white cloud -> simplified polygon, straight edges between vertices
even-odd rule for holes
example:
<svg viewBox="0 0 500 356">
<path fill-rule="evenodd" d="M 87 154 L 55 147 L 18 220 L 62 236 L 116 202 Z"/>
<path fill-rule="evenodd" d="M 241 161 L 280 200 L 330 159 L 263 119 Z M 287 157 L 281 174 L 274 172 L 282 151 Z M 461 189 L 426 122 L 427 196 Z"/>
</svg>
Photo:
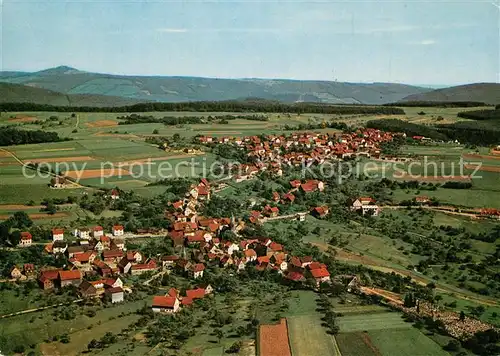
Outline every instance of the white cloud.
<svg viewBox="0 0 500 356">
<path fill-rule="evenodd" d="M 432 45 L 436 43 L 436 41 L 431 39 L 429 39 L 425 40 L 420 41 L 420 43 L 418 44 L 423 45 Z"/>
<path fill-rule="evenodd" d="M 188 32 L 188 29 L 182 28 L 160 28 L 156 30 L 157 32 L 174 33 L 184 33 Z"/>
</svg>

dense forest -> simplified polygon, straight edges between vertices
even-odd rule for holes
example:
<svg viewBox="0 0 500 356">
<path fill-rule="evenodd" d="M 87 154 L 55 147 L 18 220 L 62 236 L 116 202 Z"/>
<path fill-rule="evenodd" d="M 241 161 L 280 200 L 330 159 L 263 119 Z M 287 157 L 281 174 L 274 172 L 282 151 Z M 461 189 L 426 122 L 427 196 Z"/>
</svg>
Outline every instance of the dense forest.
<svg viewBox="0 0 500 356">
<path fill-rule="evenodd" d="M 247 101 L 195 102 L 171 103 L 144 103 L 128 106 L 102 108 L 104 107 L 69 107 L 48 105 L 27 103 L 4 103 L 0 104 L 0 111 L 42 111 L 65 112 L 142 112 L 165 111 L 216 112 L 244 112 L 301 113 L 347 114 L 380 114 L 391 115 L 395 114 L 402 115 L 406 114 L 402 108 L 381 106 L 347 105 L 337 105 L 313 103 L 305 103 L 287 104 L 276 101 L 256 100 L 251 101 Z"/>
<path fill-rule="evenodd" d="M 403 132 L 410 136 L 424 136 L 434 140 L 451 141 L 457 140 L 462 143 L 478 145 L 490 145 L 500 143 L 500 127 L 497 128 L 486 124 L 482 125 L 478 123 L 463 122 L 434 126 L 428 126 L 406 122 L 406 121 L 390 119 L 384 119 L 380 120 L 372 120 L 367 122 L 367 127 L 393 132 Z"/>
<path fill-rule="evenodd" d="M 457 140 L 460 142 L 483 146 L 486 145 L 496 145 L 500 143 L 500 126 L 496 127 L 488 125 L 484 122 L 479 123 L 477 122 L 459 122 L 452 124 L 440 125 L 436 127 L 439 132 L 447 136 L 451 140 Z"/>
<path fill-rule="evenodd" d="M 409 101 L 407 102 L 398 102 L 394 103 L 384 104 L 384 106 L 409 107 L 428 107 L 449 108 L 473 107 L 489 106 L 485 102 L 463 101 L 454 102 L 422 101 Z"/>
<path fill-rule="evenodd" d="M 239 119 L 258 121 L 268 121 L 269 119 L 263 115 L 223 115 L 202 117 L 198 116 L 186 116 L 176 117 L 172 116 L 158 117 L 134 114 L 124 116 L 118 116 L 117 119 L 125 121 L 120 122 L 119 125 L 150 123 L 161 123 L 167 125 L 190 124 L 200 124 L 217 121 L 220 123 L 227 123 L 232 120 Z"/>
<path fill-rule="evenodd" d="M 458 113 L 457 116 L 463 118 L 475 120 L 496 120 L 500 119 L 500 109 L 497 105 L 496 109 L 492 110 L 483 110 L 467 111 Z"/>
<path fill-rule="evenodd" d="M 436 140 L 448 140 L 447 136 L 441 133 L 433 127 L 426 126 L 418 124 L 410 123 L 405 121 L 394 119 L 383 119 L 379 120 L 374 120 L 368 121 L 366 125 L 369 128 L 373 128 L 393 132 L 403 132 L 410 136 L 424 136 Z"/>
<path fill-rule="evenodd" d="M 38 130 L 35 131 L 31 130 L 20 130 L 16 128 L 10 127 L 0 127 L 0 146 L 6 146 L 24 144 L 42 143 L 49 142 L 56 142 L 70 140 L 66 138 L 60 138 L 58 134 L 54 132 L 49 132 Z"/>
</svg>

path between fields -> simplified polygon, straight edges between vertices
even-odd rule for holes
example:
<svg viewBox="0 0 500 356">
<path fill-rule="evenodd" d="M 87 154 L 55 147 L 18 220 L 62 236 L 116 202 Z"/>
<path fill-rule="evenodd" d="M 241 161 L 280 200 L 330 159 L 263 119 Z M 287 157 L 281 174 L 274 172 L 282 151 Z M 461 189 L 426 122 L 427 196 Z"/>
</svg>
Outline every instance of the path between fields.
<svg viewBox="0 0 500 356">
<path fill-rule="evenodd" d="M 479 214 L 468 213 L 462 212 L 452 211 L 448 209 L 456 209 L 452 207 L 441 207 L 421 206 L 412 207 L 410 206 L 411 209 L 420 208 L 433 211 L 440 212 L 447 214 L 456 215 L 473 218 L 473 219 L 477 218 Z M 408 206 L 380 206 L 381 209 L 395 210 L 408 209 Z"/>
<path fill-rule="evenodd" d="M 24 162 L 12 152 L 5 149 L 4 148 L 0 148 L 0 152 L 1 151 L 5 152 L 11 155 L 17 162 L 23 166 L 26 166 L 26 163 Z M 76 187 L 81 188 L 86 188 L 86 187 L 78 183 L 71 180 L 68 180 L 70 183 Z M 48 173 L 53 177 L 57 177 L 57 175 L 51 172 L 46 172 Z"/>
<path fill-rule="evenodd" d="M 388 273 L 393 272 L 405 277 L 410 277 L 417 283 L 424 286 L 428 284 L 431 281 L 413 272 L 380 264 L 378 261 L 366 256 L 361 256 L 341 249 L 333 248 L 337 251 L 336 259 L 346 261 L 358 262 L 366 267 L 382 271 Z M 455 289 L 442 285 L 438 280 L 436 283 L 436 290 L 448 294 L 452 294 L 458 298 L 484 305 L 491 306 L 497 306 L 500 304 L 494 300 L 485 299 L 468 295 L 459 291 L 458 287 Z M 327 244 L 315 243 L 311 243 L 326 252 L 329 247 Z"/>
<path fill-rule="evenodd" d="M 69 305 L 73 303 L 77 303 L 82 301 L 85 299 L 79 299 L 69 302 L 65 302 L 52 305 L 43 307 L 33 308 L 20 311 L 12 313 L 1 315 L 0 314 L 0 319 L 6 318 L 19 315 L 26 314 L 38 311 L 40 311 L 60 306 Z"/>
</svg>

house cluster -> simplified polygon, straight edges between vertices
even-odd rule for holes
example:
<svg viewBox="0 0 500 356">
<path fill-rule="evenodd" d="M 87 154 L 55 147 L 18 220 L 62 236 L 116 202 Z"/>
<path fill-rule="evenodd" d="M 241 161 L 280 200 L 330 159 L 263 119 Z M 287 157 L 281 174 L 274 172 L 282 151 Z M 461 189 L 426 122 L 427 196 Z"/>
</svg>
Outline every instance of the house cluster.
<svg viewBox="0 0 500 356">
<path fill-rule="evenodd" d="M 254 158 L 257 163 L 253 165 L 243 165 L 240 169 L 240 173 L 236 178 L 237 182 L 248 179 L 260 171 L 268 170 L 279 176 L 282 175 L 281 165 L 299 166 L 304 163 L 311 164 L 321 164 L 327 160 L 334 159 L 338 160 L 358 156 L 380 158 L 380 143 L 392 141 L 394 134 L 374 129 L 361 129 L 355 132 L 347 134 L 309 133 L 293 133 L 289 135 L 278 135 L 238 137 L 222 137 L 198 136 L 198 142 L 205 144 L 215 143 L 233 145 L 246 151 L 248 156 Z"/>
<path fill-rule="evenodd" d="M 53 254 L 64 254 L 68 260 L 68 267 L 75 276 L 80 275 L 79 279 L 84 276 L 99 276 L 102 278 L 110 278 L 119 274 L 130 274 L 135 275 L 150 271 L 154 271 L 158 268 L 156 260 L 152 259 L 146 259 L 142 253 L 138 251 L 127 251 L 123 237 L 124 229 L 122 225 L 115 225 L 112 229 L 112 235 L 105 234 L 102 226 L 96 226 L 92 228 L 84 228 L 76 229 L 73 234 L 76 240 L 68 243 L 65 239 L 64 234 L 64 230 L 57 228 L 52 230 L 53 242 L 45 245 L 45 252 Z M 65 283 L 46 284 L 40 283 L 46 290 Z M 91 295 L 90 291 L 85 291 L 84 295 Z"/>
<path fill-rule="evenodd" d="M 182 307 L 187 307 L 193 304 L 195 300 L 204 298 L 206 296 L 211 294 L 213 291 L 212 285 L 206 284 L 204 285 L 197 285 L 194 289 L 190 289 L 185 291 L 184 295 L 181 295 L 180 291 L 174 288 L 170 288 L 170 290 L 163 296 L 154 296 L 152 302 L 152 311 L 156 313 L 160 313 L 171 314 L 180 311 Z"/>
<path fill-rule="evenodd" d="M 22 280 L 32 279 L 36 278 L 36 272 L 34 264 L 25 264 L 21 267 L 19 267 L 15 265 L 11 267 L 10 272 L 10 276 L 12 280 L 19 280 L 24 281 Z"/>
<path fill-rule="evenodd" d="M 172 269 L 180 274 L 195 280 L 203 277 L 204 270 L 209 266 L 224 268 L 230 268 L 239 273 L 247 268 L 254 268 L 258 271 L 274 270 L 288 281 L 292 283 L 302 283 L 309 279 L 313 280 L 316 286 L 330 282 L 330 275 L 325 264 L 314 261 L 312 257 L 304 257 L 300 258 L 289 255 L 282 245 L 267 238 L 246 239 L 237 243 L 214 238 L 208 241 L 201 241 L 191 245 L 190 255 L 182 257 L 175 255 L 161 257 L 163 268 Z M 206 287 L 198 287 L 192 291 L 187 291 L 185 296 L 180 296 L 177 292 L 174 296 L 170 291 L 167 295 L 154 297 L 152 307 L 155 312 L 164 312 L 169 313 L 178 311 L 182 306 L 192 304 L 193 295 L 197 295 L 201 298 L 213 291 L 207 291 Z"/>
<path fill-rule="evenodd" d="M 491 208 L 484 208 L 480 210 L 480 216 L 482 217 L 494 219 L 499 219 L 500 221 L 500 211 L 499 209 Z"/>
<path fill-rule="evenodd" d="M 106 298 L 113 303 L 123 302 L 124 298 L 123 282 L 117 277 L 112 277 L 89 281 L 85 280 L 82 271 L 76 269 L 68 270 L 51 269 L 47 270 L 41 271 L 38 280 L 40 287 L 45 290 L 49 290 L 60 287 L 61 288 L 72 286 L 76 287 L 81 297 L 84 298 L 101 297 Z"/>
</svg>

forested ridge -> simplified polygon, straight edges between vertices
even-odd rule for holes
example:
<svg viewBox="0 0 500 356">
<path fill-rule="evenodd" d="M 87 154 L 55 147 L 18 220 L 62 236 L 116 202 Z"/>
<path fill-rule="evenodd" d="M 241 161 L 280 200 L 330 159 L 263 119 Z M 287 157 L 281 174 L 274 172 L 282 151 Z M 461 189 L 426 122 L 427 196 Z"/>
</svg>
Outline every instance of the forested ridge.
<svg viewBox="0 0 500 356">
<path fill-rule="evenodd" d="M 259 100 L 247 101 L 224 101 L 218 102 L 214 101 L 200 102 L 166 103 L 143 103 L 129 106 L 111 107 L 69 107 L 27 103 L 4 103 L 0 104 L 0 111 L 43 111 L 66 112 L 142 112 L 165 111 L 217 112 L 219 112 L 280 113 L 312 113 L 335 114 L 368 114 L 405 115 L 404 109 L 393 107 L 357 105 L 338 105 L 311 103 L 304 103 L 288 104 L 275 101 Z"/>
<path fill-rule="evenodd" d="M 382 106 L 399 107 L 427 107 L 450 108 L 473 107 L 489 106 L 485 102 L 470 101 L 443 102 L 435 101 L 409 101 L 407 102 L 400 102 L 385 104 Z"/>
<path fill-rule="evenodd" d="M 382 119 L 380 120 L 372 120 L 367 122 L 367 127 L 393 132 L 403 132 L 410 136 L 424 136 L 434 140 L 451 141 L 458 140 L 459 142 L 477 145 L 485 145 L 498 144 L 500 141 L 500 127 L 489 126 L 484 122 L 482 126 L 480 123 L 460 122 L 449 124 L 429 126 L 407 122 L 402 120 L 388 119 Z"/>
</svg>

